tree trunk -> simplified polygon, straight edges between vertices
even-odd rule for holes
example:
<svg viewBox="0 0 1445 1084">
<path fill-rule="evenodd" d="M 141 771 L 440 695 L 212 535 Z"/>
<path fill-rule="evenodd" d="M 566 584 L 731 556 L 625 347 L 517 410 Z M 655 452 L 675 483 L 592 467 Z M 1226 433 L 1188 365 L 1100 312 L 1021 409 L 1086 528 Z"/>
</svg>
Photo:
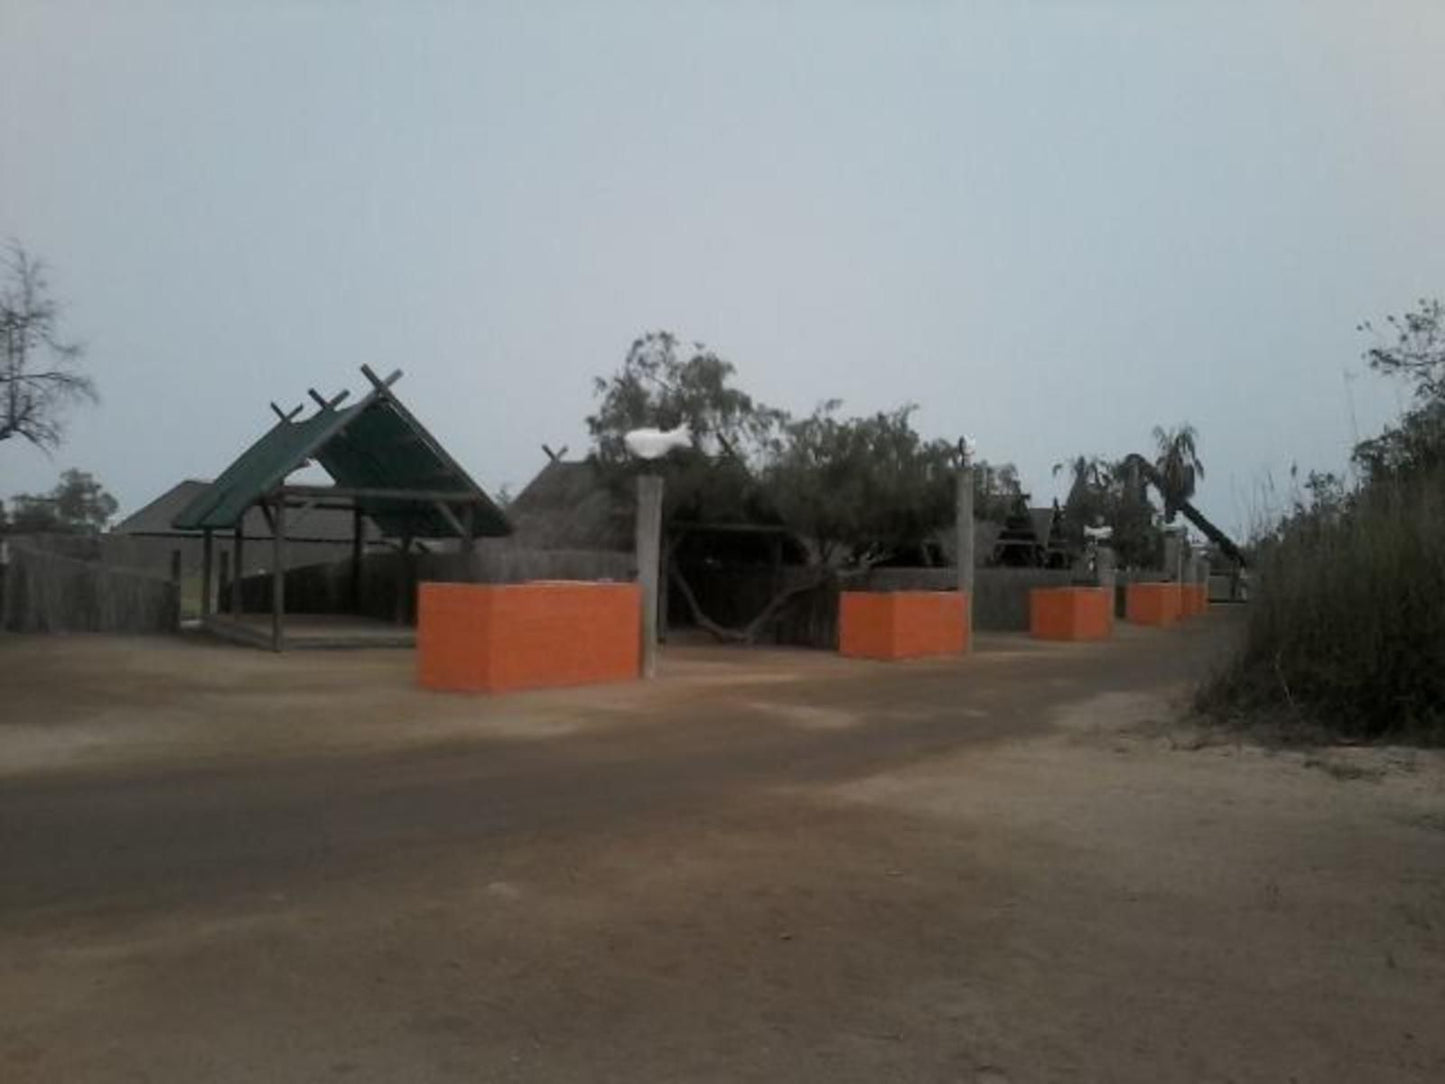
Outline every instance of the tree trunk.
<svg viewBox="0 0 1445 1084">
<path fill-rule="evenodd" d="M 758 614 L 742 628 L 736 629 L 723 626 L 714 621 L 703 612 L 690 586 L 676 564 L 669 569 L 671 582 L 677 588 L 696 624 L 720 642 L 726 643 L 751 644 L 785 606 L 793 599 L 835 581 L 843 582 L 867 575 L 873 565 L 884 558 L 880 556 L 855 568 L 839 571 L 826 567 L 817 567 L 814 575 L 804 582 L 779 590 Z"/>
</svg>

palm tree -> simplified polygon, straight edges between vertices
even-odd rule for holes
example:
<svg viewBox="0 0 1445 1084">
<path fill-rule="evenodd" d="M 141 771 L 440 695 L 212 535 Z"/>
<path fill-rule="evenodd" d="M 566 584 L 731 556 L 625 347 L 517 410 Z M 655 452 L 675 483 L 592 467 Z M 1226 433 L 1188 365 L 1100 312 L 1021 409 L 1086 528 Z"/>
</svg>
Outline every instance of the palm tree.
<svg viewBox="0 0 1445 1084">
<path fill-rule="evenodd" d="M 1166 521 L 1172 521 L 1180 505 L 1194 495 L 1197 481 L 1204 479 L 1204 468 L 1197 451 L 1197 432 L 1191 424 L 1185 423 L 1170 431 L 1156 425 L 1153 431 L 1157 454 L 1154 465 L 1163 481 Z"/>
</svg>

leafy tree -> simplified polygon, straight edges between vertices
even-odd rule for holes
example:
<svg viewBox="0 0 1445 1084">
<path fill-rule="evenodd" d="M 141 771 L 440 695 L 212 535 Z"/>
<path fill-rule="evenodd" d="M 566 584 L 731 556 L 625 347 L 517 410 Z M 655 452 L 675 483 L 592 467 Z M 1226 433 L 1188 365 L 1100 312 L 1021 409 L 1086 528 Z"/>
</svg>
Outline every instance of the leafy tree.
<svg viewBox="0 0 1445 1084">
<path fill-rule="evenodd" d="M 594 384 L 600 406 L 587 420 L 597 459 L 612 478 L 627 478 L 640 469 L 656 470 L 665 476 L 664 522 L 670 525 L 717 520 L 782 523 L 807 545 L 815 575 L 778 594 L 744 630 L 724 629 L 707 619 L 675 564 L 668 573 L 700 625 L 724 639 L 751 640 L 789 599 L 835 578 L 858 575 L 894 554 L 918 546 L 954 518 L 954 446 L 943 440 L 924 440 L 912 426 L 913 406 L 862 417 L 843 417 L 838 401 L 823 402 L 811 415 L 796 419 L 756 401 L 734 384 L 735 367 L 698 343 L 684 351 L 671 333 L 655 332 L 634 341 L 618 374 Z M 696 445 L 643 468 L 628 461 L 622 439 L 628 430 L 642 426 L 671 427 L 690 425 Z M 1009 466 L 989 469 L 988 499 L 999 503 L 1017 494 L 1017 472 Z"/>
<path fill-rule="evenodd" d="M 994 465 L 984 460 L 977 460 L 973 466 L 974 488 L 974 510 L 976 519 L 1003 523 L 1026 501 L 1017 469 L 1013 463 Z"/>
<path fill-rule="evenodd" d="M 1367 350 L 1365 356 L 1372 369 L 1387 375 L 1401 377 L 1412 383 L 1416 405 L 1377 437 L 1358 443 L 1352 456 L 1370 482 L 1405 481 L 1445 466 L 1445 308 L 1440 301 L 1420 301 L 1416 310 L 1399 317 L 1389 316 L 1385 320 L 1394 337 Z M 1374 326 L 1366 321 L 1360 330 L 1375 332 Z"/>
<path fill-rule="evenodd" d="M 1416 397 L 1423 402 L 1438 401 L 1445 397 L 1445 304 L 1438 300 L 1420 299 L 1416 310 L 1399 317 L 1392 315 L 1386 317 L 1386 323 L 1393 338 L 1389 341 L 1383 341 L 1366 351 L 1365 357 L 1372 368 L 1387 375 L 1402 376 L 1414 383 Z M 1370 321 L 1360 324 L 1360 330 L 1381 334 Z"/>
<path fill-rule="evenodd" d="M 95 534 L 101 532 L 118 508 L 117 502 L 90 473 L 71 469 L 62 474 L 59 484 L 46 495 L 20 494 L 13 498 L 9 529 L 11 533 L 54 533 Z"/>
<path fill-rule="evenodd" d="M 62 438 L 62 417 L 66 408 L 77 401 L 97 401 L 94 382 L 75 368 L 83 353 L 81 345 L 61 340 L 59 325 L 59 306 L 50 293 L 43 263 L 14 242 L 3 262 L 3 279 L 0 283 L 0 344 L 4 351 L 0 364 L 0 441 L 19 436 L 46 450 L 57 448 Z"/>
<path fill-rule="evenodd" d="M 1185 423 L 1170 431 L 1156 425 L 1153 431 L 1156 448 L 1155 466 L 1164 483 L 1165 519 L 1171 523 L 1182 502 L 1189 500 L 1195 494 L 1196 482 L 1204 479 L 1204 468 L 1197 451 L 1198 433 L 1192 425 Z"/>
<path fill-rule="evenodd" d="M 1063 507 L 1065 534 L 1071 545 L 1080 548 L 1084 545 L 1084 527 L 1103 524 L 1113 528 L 1111 545 L 1122 567 L 1150 567 L 1158 562 L 1161 542 L 1154 524 L 1156 509 L 1148 499 L 1146 488 L 1133 477 L 1126 461 L 1112 462 L 1101 457 L 1082 455 L 1054 467 L 1055 475 L 1068 470 L 1073 481 Z"/>
<path fill-rule="evenodd" d="M 735 367 L 699 342 L 684 347 L 674 334 L 657 330 L 634 340 L 617 374 L 593 382 L 598 408 L 586 421 L 597 460 L 609 482 L 620 489 L 643 469 L 664 476 L 664 523 L 706 519 L 736 521 L 767 516 L 758 489 L 755 471 L 777 441 L 787 414 L 758 402 L 734 385 Z M 673 429 L 686 424 L 692 432 L 694 447 L 646 464 L 632 461 L 622 441 L 627 431 L 645 427 Z"/>
<path fill-rule="evenodd" d="M 807 417 L 790 422 L 762 473 L 767 492 L 791 529 L 817 546 L 817 558 L 823 564 L 870 565 L 899 550 L 917 547 L 937 528 L 952 521 L 955 503 L 954 447 L 944 440 L 923 440 L 910 423 L 914 405 L 859 418 L 839 417 L 839 401 L 826 402 Z"/>
<path fill-rule="evenodd" d="M 752 463 L 766 448 L 787 415 L 758 402 L 732 384 L 736 367 L 699 342 L 684 345 L 670 332 L 655 330 L 633 341 L 620 370 L 610 378 L 596 378 L 593 389 L 600 406 L 586 421 L 600 460 L 616 464 L 629 459 L 622 438 L 628 431 L 643 427 L 670 429 L 687 424 L 699 446 L 718 445 L 717 450 Z"/>
</svg>

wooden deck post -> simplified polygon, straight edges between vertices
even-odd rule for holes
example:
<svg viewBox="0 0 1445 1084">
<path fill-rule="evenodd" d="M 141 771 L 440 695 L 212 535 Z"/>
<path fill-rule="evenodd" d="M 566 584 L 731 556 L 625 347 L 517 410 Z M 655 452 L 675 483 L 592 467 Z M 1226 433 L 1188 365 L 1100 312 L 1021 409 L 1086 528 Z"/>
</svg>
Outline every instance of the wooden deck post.
<svg viewBox="0 0 1445 1084">
<path fill-rule="evenodd" d="M 402 540 L 401 552 L 399 556 L 394 615 L 395 624 L 403 625 L 407 624 L 408 608 L 408 589 L 412 563 L 411 554 L 412 538 L 406 535 Z"/>
<path fill-rule="evenodd" d="M 353 613 L 359 615 L 361 611 L 361 566 L 363 539 L 363 515 L 359 506 L 354 506 L 353 511 L 350 581 L 349 587 L 350 603 Z"/>
<path fill-rule="evenodd" d="M 210 528 L 203 531 L 202 574 L 200 614 L 203 622 L 212 615 L 213 565 L 213 532 Z"/>
<path fill-rule="evenodd" d="M 285 595 L 285 557 L 286 503 L 284 498 L 276 502 L 273 523 L 273 549 L 272 562 L 273 566 L 272 599 L 272 650 L 278 652 L 285 650 L 284 627 Z"/>
<path fill-rule="evenodd" d="M 175 628 L 179 632 L 181 624 L 182 551 L 177 548 L 171 550 L 170 561 L 170 580 L 174 589 L 175 619 Z M 0 563 L 0 572 L 3 572 L 3 563 Z"/>
<path fill-rule="evenodd" d="M 244 513 L 242 519 L 238 521 L 234 534 L 233 546 L 234 556 L 234 576 L 231 586 L 231 613 L 233 620 L 242 614 L 244 607 L 242 584 L 244 576 Z"/>
<path fill-rule="evenodd" d="M 639 582 L 641 589 L 642 626 L 641 675 L 645 680 L 655 677 L 658 615 L 663 478 L 654 474 L 642 474 L 638 476 L 635 543 Z"/>
<path fill-rule="evenodd" d="M 228 551 L 222 550 L 219 554 L 219 572 L 217 583 L 216 612 L 220 613 L 227 608 L 231 588 L 230 555 Z"/>
</svg>

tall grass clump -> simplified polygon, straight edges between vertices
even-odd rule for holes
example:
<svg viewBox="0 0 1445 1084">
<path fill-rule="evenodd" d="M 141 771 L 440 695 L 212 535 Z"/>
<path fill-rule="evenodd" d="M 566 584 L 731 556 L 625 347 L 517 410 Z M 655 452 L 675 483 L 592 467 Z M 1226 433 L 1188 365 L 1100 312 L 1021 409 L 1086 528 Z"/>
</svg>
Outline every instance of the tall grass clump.
<svg viewBox="0 0 1445 1084">
<path fill-rule="evenodd" d="M 1295 514 L 1258 547 L 1256 587 L 1241 648 L 1231 664 L 1202 690 L 1201 706 L 1216 712 L 1263 713 L 1276 722 L 1356 740 L 1399 740 L 1445 744 L 1445 471 L 1436 470 L 1405 483 L 1369 486 L 1345 501 L 1325 503 Z"/>
<path fill-rule="evenodd" d="M 1445 304 L 1423 300 L 1415 311 L 1387 321 L 1394 338 L 1366 352 L 1371 368 L 1414 385 L 1415 403 L 1395 425 L 1353 449 L 1360 480 L 1349 490 L 1333 475 L 1310 474 L 1307 501 L 1297 495 L 1292 513 L 1255 541 L 1256 588 L 1241 649 L 1230 665 L 1200 691 L 1199 707 L 1216 714 L 1263 716 L 1304 733 L 1360 740 L 1392 740 L 1445 745 Z"/>
</svg>

